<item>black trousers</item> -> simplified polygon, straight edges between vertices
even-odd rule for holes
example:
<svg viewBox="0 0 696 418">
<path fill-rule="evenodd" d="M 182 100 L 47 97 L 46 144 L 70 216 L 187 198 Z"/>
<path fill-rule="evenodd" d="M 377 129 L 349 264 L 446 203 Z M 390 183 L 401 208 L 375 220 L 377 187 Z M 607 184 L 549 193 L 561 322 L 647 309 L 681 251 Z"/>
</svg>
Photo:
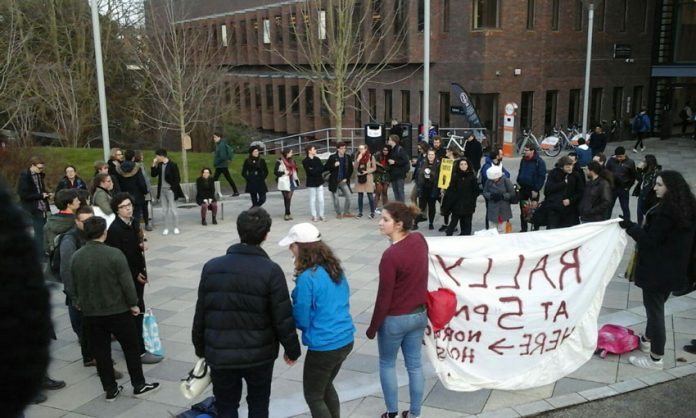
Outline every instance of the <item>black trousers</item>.
<svg viewBox="0 0 696 418">
<path fill-rule="evenodd" d="M 216 399 L 217 418 L 238 418 L 238 409 L 242 391 L 242 380 L 246 381 L 247 389 L 248 418 L 267 418 L 269 414 L 269 408 L 272 378 L 274 362 L 263 365 L 241 369 L 211 369 L 211 377 L 213 388 L 213 393 Z"/>
<path fill-rule="evenodd" d="M 135 389 L 145 383 L 138 345 L 138 336 L 133 325 L 134 321 L 129 311 L 120 314 L 105 316 L 97 316 L 93 317 L 83 316 L 83 326 L 88 339 L 91 345 L 92 353 L 97 363 L 97 369 L 104 391 L 113 390 L 117 387 L 111 353 L 111 335 L 113 334 L 121 345 L 125 358 L 132 385 Z"/>
<path fill-rule="evenodd" d="M 666 330 L 665 323 L 664 306 L 671 292 L 663 292 L 643 289 L 643 303 L 646 311 L 647 321 L 645 335 L 651 342 L 651 353 L 658 356 L 663 356 L 666 340 Z"/>
<path fill-rule="evenodd" d="M 93 356 L 90 347 L 87 337 L 84 332 L 83 317 L 81 312 L 74 307 L 69 297 L 66 296 L 66 304 L 68 307 L 68 311 L 72 329 L 78 337 L 78 341 L 80 345 L 83 363 L 93 360 Z"/>
<path fill-rule="evenodd" d="M 265 203 L 266 199 L 266 193 L 264 192 L 250 192 L 249 191 L 252 202 L 252 207 L 259 207 L 261 206 Z"/>
<path fill-rule="evenodd" d="M 238 190 L 236 185 L 230 174 L 228 167 L 216 167 L 215 172 L 213 176 L 213 181 L 217 181 L 222 173 L 228 182 L 231 186 L 234 192 L 234 193 L 238 193 Z"/>
<path fill-rule="evenodd" d="M 314 418 L 340 418 L 340 402 L 336 391 L 333 384 L 335 378 L 340 370 L 342 364 L 353 348 L 353 341 L 351 343 L 339 349 L 328 351 L 319 351 L 307 350 L 303 372 L 303 390 L 305 399 L 310 409 L 311 416 Z"/>
<path fill-rule="evenodd" d="M 460 223 L 460 235 L 472 235 L 472 220 L 473 214 L 464 215 L 460 216 L 454 213 L 451 215 L 451 219 L 446 231 L 446 236 L 452 236 L 458 222 Z"/>
</svg>

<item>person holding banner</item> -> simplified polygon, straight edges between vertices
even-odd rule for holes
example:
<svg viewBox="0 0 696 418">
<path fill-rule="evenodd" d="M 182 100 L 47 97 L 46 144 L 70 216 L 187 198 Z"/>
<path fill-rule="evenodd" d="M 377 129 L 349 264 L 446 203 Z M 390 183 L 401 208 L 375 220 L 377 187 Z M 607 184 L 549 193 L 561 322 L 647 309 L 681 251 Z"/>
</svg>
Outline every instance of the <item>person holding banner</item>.
<svg viewBox="0 0 696 418">
<path fill-rule="evenodd" d="M 479 189 L 477 180 L 473 166 L 467 158 L 463 158 L 457 162 L 452 179 L 446 192 L 447 198 L 443 203 L 443 211 L 451 214 L 450 222 L 446 232 L 446 236 L 452 236 L 458 221 L 460 224 L 461 231 L 460 235 L 471 235 L 472 231 L 472 218 L 476 208 L 476 200 L 479 194 Z"/>
<path fill-rule="evenodd" d="M 379 286 L 372 318 L 365 335 L 372 340 L 377 334 L 379 355 L 380 379 L 387 410 L 381 418 L 395 418 L 398 414 L 398 386 L 395 367 L 397 353 L 401 347 L 409 377 L 410 410 L 402 413 L 403 418 L 420 416 L 424 385 L 424 377 L 421 362 L 421 350 L 424 331 L 428 323 L 426 307 L 428 290 L 428 246 L 422 234 L 411 232 L 418 209 L 399 202 L 390 202 L 384 207 L 379 224 L 380 232 L 390 239 L 391 245 L 383 254 L 379 267 Z"/>
<path fill-rule="evenodd" d="M 515 196 L 515 192 L 513 184 L 508 178 L 503 175 L 503 171 L 501 166 L 492 165 L 486 172 L 487 181 L 483 190 L 483 195 L 487 202 L 487 218 L 489 222 L 497 224 L 498 232 L 504 232 L 506 223 L 512 218 L 512 213 L 510 200 Z"/>
<path fill-rule="evenodd" d="M 416 184 L 418 196 L 419 207 L 422 213 L 427 208 L 428 212 L 429 230 L 434 230 L 434 221 L 436 210 L 436 203 L 440 197 L 440 190 L 438 187 L 438 181 L 440 164 L 436 157 L 436 151 L 430 148 L 427 152 L 426 159 L 418 171 L 416 179 Z M 414 229 L 417 229 L 419 222 L 426 220 L 425 216 L 421 214 L 416 219 Z"/>
<path fill-rule="evenodd" d="M 619 224 L 636 242 L 637 256 L 635 274 L 635 283 L 642 290 L 647 319 L 645 334 L 641 336 L 640 349 L 650 356 L 632 356 L 628 359 L 633 365 L 642 368 L 659 370 L 663 369 L 663 358 L 666 339 L 664 304 L 673 291 L 682 292 L 688 287 L 687 273 L 693 249 L 694 236 L 696 232 L 696 198 L 682 175 L 675 171 L 662 171 L 657 176 L 654 188 L 659 202 L 647 211 L 644 224 L 641 226 L 625 218 Z"/>
</svg>

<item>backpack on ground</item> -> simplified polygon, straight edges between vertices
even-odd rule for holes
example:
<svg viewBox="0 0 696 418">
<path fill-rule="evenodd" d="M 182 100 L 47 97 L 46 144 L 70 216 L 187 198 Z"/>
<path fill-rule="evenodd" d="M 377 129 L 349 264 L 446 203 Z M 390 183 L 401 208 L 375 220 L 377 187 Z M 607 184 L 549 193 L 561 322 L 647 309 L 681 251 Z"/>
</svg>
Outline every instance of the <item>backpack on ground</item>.
<svg viewBox="0 0 696 418">
<path fill-rule="evenodd" d="M 619 325 L 605 324 L 600 329 L 598 333 L 598 338 L 597 347 L 595 353 L 599 354 L 601 358 L 606 358 L 608 353 L 615 354 L 621 354 L 632 351 L 639 347 L 640 344 L 638 336 L 634 334 L 634 331 L 628 328 Z"/>
</svg>

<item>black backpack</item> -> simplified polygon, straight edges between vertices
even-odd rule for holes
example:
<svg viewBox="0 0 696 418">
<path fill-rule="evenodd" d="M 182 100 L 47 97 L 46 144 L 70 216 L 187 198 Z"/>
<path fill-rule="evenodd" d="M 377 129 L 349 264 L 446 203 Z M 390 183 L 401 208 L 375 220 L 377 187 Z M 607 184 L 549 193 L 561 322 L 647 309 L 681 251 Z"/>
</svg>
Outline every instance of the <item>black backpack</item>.
<svg viewBox="0 0 696 418">
<path fill-rule="evenodd" d="M 70 234 L 70 231 L 59 234 L 55 237 L 53 245 L 49 252 L 49 260 L 48 267 L 50 272 L 54 278 L 58 281 L 62 282 L 62 278 L 60 276 L 60 268 L 61 262 L 60 251 L 60 247 L 62 240 L 66 235 Z M 76 249 L 79 249 L 80 245 L 80 240 L 72 234 L 76 244 Z"/>
</svg>

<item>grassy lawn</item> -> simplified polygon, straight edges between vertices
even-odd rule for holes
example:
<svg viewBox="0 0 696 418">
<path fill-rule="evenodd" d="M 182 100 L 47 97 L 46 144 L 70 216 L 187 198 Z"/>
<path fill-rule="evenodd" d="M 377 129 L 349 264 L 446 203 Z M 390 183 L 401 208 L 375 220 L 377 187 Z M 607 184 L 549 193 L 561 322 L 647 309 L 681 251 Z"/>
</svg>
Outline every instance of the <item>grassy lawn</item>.
<svg viewBox="0 0 696 418">
<path fill-rule="evenodd" d="M 103 149 L 97 149 L 48 147 L 36 147 L 29 150 L 24 150 L 24 155 L 37 155 L 44 158 L 46 167 L 46 182 L 49 190 L 53 190 L 63 176 L 64 167 L 69 164 L 77 167 L 78 175 L 88 183 L 93 176 L 95 162 L 103 159 Z M 189 176 L 189 182 L 194 182 L 203 167 L 208 167 L 212 169 L 213 157 L 213 152 L 204 153 L 188 152 Z M 230 171 L 239 189 L 243 192 L 245 182 L 240 173 L 246 154 L 235 154 L 230 166 Z M 263 157 L 267 163 L 269 174 L 267 181 L 269 188 L 275 189 L 275 178 L 272 172 L 277 158 L 274 154 Z M 144 164 L 148 174 L 154 155 L 154 151 L 144 151 Z M 183 165 L 180 152 L 168 152 L 168 157 L 178 164 L 179 168 L 183 171 Z M 304 177 L 300 156 L 294 157 L 299 169 L 299 176 L 303 181 Z M 226 189 L 230 186 L 225 179 L 220 177 L 221 186 Z M 22 168 L 28 167 L 28 162 Z M 28 160 L 27 156 L 21 158 Z M 184 177 L 182 171 L 182 183 Z"/>
</svg>

